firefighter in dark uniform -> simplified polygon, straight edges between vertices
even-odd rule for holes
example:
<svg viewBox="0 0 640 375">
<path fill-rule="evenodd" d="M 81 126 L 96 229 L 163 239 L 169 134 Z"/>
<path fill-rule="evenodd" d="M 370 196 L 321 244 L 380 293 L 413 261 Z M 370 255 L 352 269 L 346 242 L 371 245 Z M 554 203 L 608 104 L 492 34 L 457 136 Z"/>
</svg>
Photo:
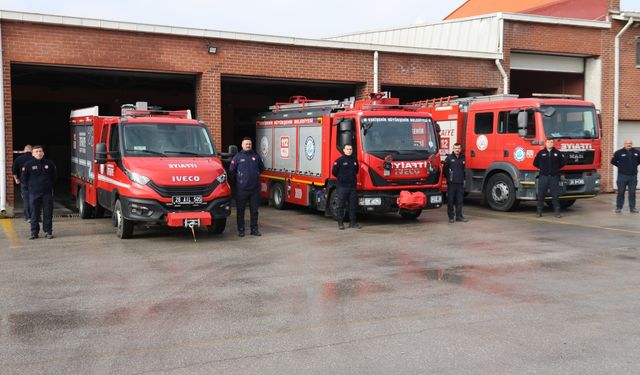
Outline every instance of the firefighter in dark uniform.
<svg viewBox="0 0 640 375">
<path fill-rule="evenodd" d="M 259 175 L 265 168 L 262 158 L 252 149 L 252 139 L 246 136 L 241 143 L 242 150 L 232 159 L 228 172 L 236 174 L 236 188 L 237 224 L 238 235 L 243 238 L 245 234 L 245 226 L 244 213 L 248 201 L 250 208 L 250 226 L 251 230 L 250 234 L 256 236 L 261 236 L 258 226 L 258 208 L 260 204 Z"/>
<path fill-rule="evenodd" d="M 13 177 L 16 184 L 20 186 L 21 196 L 23 203 L 23 212 L 25 221 L 30 221 L 30 215 L 28 191 L 26 188 L 25 184 L 21 183 L 20 177 L 24 164 L 33 158 L 32 153 L 33 146 L 27 144 L 24 148 L 24 153 L 16 158 L 12 166 Z"/>
<path fill-rule="evenodd" d="M 34 158 L 26 163 L 22 168 L 21 181 L 27 188 L 30 201 L 31 215 L 31 235 L 29 239 L 34 239 L 38 238 L 40 228 L 39 223 L 40 215 L 42 212 L 43 220 L 43 229 L 48 239 L 53 239 L 52 225 L 53 207 L 53 188 L 57 173 L 56 168 L 53 162 L 44 158 L 44 149 L 40 146 L 34 146 L 32 153 Z"/>
<path fill-rule="evenodd" d="M 625 190 L 628 189 L 628 194 L 629 208 L 631 213 L 636 213 L 640 212 L 636 208 L 636 193 L 638 170 L 640 163 L 640 151 L 633 148 L 633 144 L 631 140 L 624 140 L 624 147 L 616 151 L 610 163 L 618 167 L 617 184 L 617 196 L 615 213 L 620 213 L 624 204 L 624 198 Z"/>
<path fill-rule="evenodd" d="M 462 151 L 462 147 L 460 143 L 455 143 L 453 146 L 453 152 L 445 158 L 443 168 L 444 174 L 447 180 L 447 211 L 450 224 L 456 222 L 454 221 L 465 222 L 469 221 L 463 215 L 462 211 L 463 207 L 464 195 L 465 167 L 465 157 Z M 454 207 L 455 209 L 455 217 L 454 214 Z"/>
<path fill-rule="evenodd" d="M 356 218 L 358 206 L 358 200 L 356 188 L 357 176 L 359 169 L 359 163 L 353 155 L 353 149 L 352 145 L 348 144 L 343 146 L 343 155 L 334 162 L 332 170 L 333 176 L 337 178 L 337 186 L 338 204 L 336 212 L 339 230 L 343 230 L 345 228 L 343 223 L 345 206 L 348 200 L 349 206 L 349 214 L 350 222 L 349 227 L 358 229 L 362 228 L 357 222 Z"/>
<path fill-rule="evenodd" d="M 555 148 L 553 139 L 547 139 L 545 142 L 545 148 L 539 151 L 536 156 L 533 163 L 535 167 L 539 169 L 538 184 L 537 195 L 538 195 L 536 216 L 542 217 L 542 210 L 544 205 L 546 192 L 549 191 L 552 198 L 552 203 L 555 217 L 560 218 L 559 188 L 560 178 L 560 170 L 566 163 L 564 154 Z"/>
</svg>

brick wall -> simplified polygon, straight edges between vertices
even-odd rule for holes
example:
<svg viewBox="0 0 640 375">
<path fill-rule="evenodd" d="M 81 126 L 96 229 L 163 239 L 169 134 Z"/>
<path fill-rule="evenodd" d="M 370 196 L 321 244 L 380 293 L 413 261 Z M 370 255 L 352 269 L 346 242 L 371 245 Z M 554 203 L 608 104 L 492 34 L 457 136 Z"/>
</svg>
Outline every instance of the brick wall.
<svg viewBox="0 0 640 375">
<path fill-rule="evenodd" d="M 366 97 L 373 87 L 373 52 L 292 46 L 166 35 L 162 35 L 2 21 L 2 34 L 5 87 L 6 134 L 8 155 L 12 154 L 12 129 L 10 63 L 52 64 L 94 68 L 111 68 L 197 74 L 196 91 L 197 115 L 208 124 L 219 149 L 221 140 L 221 77 L 226 75 L 288 79 L 349 82 L 356 84 L 358 98 Z M 474 88 L 501 88 L 501 79 L 492 61 L 431 56 L 422 56 L 380 53 L 380 84 L 420 86 Z M 8 203 L 13 202 L 13 185 L 8 175 Z M 208 54 L 206 47 L 212 43 L 219 49 L 216 54 Z M 7 166 L 10 170 L 13 157 L 8 157 Z"/>
</svg>

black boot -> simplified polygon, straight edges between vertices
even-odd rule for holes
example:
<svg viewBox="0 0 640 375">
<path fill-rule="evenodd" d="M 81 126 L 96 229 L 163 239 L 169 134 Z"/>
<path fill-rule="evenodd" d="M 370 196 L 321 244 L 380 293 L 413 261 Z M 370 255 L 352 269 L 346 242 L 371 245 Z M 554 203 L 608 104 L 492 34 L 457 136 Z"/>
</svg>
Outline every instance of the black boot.
<svg viewBox="0 0 640 375">
<path fill-rule="evenodd" d="M 560 218 L 563 216 L 560 213 L 560 209 L 561 208 L 557 207 L 555 208 L 554 209 L 554 215 L 556 218 Z"/>
<path fill-rule="evenodd" d="M 340 230 L 344 230 L 345 228 L 343 221 L 338 221 L 338 227 Z"/>
</svg>

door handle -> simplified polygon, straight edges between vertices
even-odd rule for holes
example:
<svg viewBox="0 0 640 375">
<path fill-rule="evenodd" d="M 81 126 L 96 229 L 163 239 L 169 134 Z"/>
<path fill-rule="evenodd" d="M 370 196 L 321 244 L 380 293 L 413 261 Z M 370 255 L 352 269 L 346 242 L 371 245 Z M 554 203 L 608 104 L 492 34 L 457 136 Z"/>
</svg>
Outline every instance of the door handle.
<svg viewBox="0 0 640 375">
<path fill-rule="evenodd" d="M 476 156 L 475 150 L 471 150 L 471 156 L 474 157 Z"/>
<path fill-rule="evenodd" d="M 509 155 L 509 151 L 507 150 L 503 150 L 503 155 L 504 157 L 508 157 Z"/>
</svg>

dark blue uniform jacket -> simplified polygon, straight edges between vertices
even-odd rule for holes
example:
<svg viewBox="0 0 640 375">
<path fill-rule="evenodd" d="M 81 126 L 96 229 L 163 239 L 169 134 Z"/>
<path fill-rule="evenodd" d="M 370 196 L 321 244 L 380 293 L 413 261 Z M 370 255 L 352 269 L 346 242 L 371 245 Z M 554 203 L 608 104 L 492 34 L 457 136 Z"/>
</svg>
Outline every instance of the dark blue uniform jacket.
<svg viewBox="0 0 640 375">
<path fill-rule="evenodd" d="M 566 161 L 563 153 L 553 147 L 550 152 L 545 148 L 544 148 L 538 152 L 533 162 L 534 166 L 540 170 L 540 175 L 549 176 L 560 176 L 560 170 L 566 163 Z"/>
<path fill-rule="evenodd" d="M 610 163 L 618 167 L 618 173 L 626 175 L 637 175 L 638 171 L 638 167 L 640 164 L 640 151 L 632 147 L 629 151 L 623 148 L 616 151 Z"/>
<path fill-rule="evenodd" d="M 444 161 L 444 166 L 443 171 L 448 183 L 464 183 L 465 177 L 465 156 L 461 153 L 459 157 L 456 157 L 454 153 L 449 154 Z"/>
<path fill-rule="evenodd" d="M 332 170 L 332 174 L 337 178 L 338 182 L 338 186 L 345 187 L 356 187 L 357 178 L 357 174 L 359 169 L 359 165 L 357 160 L 352 156 L 347 156 L 343 155 L 335 161 Z"/>
<path fill-rule="evenodd" d="M 49 194 L 53 192 L 53 188 L 57 175 L 56 167 L 53 162 L 44 158 L 40 160 L 33 158 L 33 159 L 25 163 L 22 168 L 21 181 L 25 186 L 31 196 L 37 196 L 45 194 Z"/>
<path fill-rule="evenodd" d="M 240 151 L 232 160 L 228 171 L 236 174 L 236 186 L 239 190 L 248 191 L 252 191 L 258 189 L 259 185 L 259 175 L 265 169 L 264 164 L 260 156 L 255 151 L 252 150 L 248 151 Z"/>
</svg>

